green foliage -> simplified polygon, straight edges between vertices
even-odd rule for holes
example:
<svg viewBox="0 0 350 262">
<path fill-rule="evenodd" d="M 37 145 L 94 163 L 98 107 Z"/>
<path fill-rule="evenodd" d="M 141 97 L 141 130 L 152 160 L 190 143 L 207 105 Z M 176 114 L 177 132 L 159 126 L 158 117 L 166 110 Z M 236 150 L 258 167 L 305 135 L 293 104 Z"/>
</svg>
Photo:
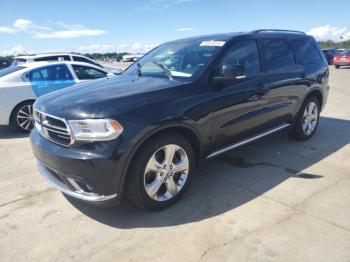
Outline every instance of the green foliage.
<svg viewBox="0 0 350 262">
<path fill-rule="evenodd" d="M 97 60 L 116 60 L 118 61 L 122 59 L 122 56 L 127 54 L 129 53 L 118 53 L 114 52 L 112 53 L 97 53 L 87 54 L 89 53 L 83 54 L 86 56 L 92 59 Z"/>
<path fill-rule="evenodd" d="M 318 44 L 319 44 L 321 48 L 328 48 L 345 49 L 350 49 L 350 40 L 345 41 L 341 42 L 337 42 L 337 43 L 330 40 L 326 41 L 319 41 Z"/>
</svg>

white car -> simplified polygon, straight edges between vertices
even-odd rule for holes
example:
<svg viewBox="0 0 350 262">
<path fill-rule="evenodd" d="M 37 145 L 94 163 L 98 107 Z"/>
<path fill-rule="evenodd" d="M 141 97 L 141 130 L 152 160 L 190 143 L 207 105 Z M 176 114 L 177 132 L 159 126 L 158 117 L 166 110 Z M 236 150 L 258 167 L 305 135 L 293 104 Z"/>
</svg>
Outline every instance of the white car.
<svg viewBox="0 0 350 262">
<path fill-rule="evenodd" d="M 106 67 L 87 57 L 83 55 L 67 53 L 42 53 L 44 54 L 26 55 L 14 57 L 11 65 L 13 66 L 16 65 L 20 65 L 28 63 L 38 62 L 42 62 L 47 61 L 45 62 L 60 61 L 67 61 L 84 62 L 101 68 L 115 74 L 120 74 L 124 71 L 123 70 L 115 67 Z"/>
<path fill-rule="evenodd" d="M 104 69 L 90 64 L 79 62 L 71 62 L 38 62 L 12 66 L 4 69 L 0 70 L 0 125 L 13 125 L 24 131 L 29 132 L 34 126 L 33 113 L 32 106 L 36 98 L 50 92 L 87 81 L 115 75 L 108 72 Z"/>
</svg>

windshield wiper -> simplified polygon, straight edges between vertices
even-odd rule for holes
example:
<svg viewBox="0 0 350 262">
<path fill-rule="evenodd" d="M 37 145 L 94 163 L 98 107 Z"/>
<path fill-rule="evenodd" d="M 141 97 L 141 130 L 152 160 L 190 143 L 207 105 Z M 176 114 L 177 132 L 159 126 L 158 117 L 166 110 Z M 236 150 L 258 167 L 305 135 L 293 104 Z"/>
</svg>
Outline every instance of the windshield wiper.
<svg viewBox="0 0 350 262">
<path fill-rule="evenodd" d="M 139 62 L 135 65 L 137 65 L 137 76 L 140 77 L 142 76 L 141 70 L 141 66 L 142 67 L 140 63 Z"/>
<path fill-rule="evenodd" d="M 162 69 L 164 73 L 168 76 L 170 80 L 173 80 L 171 71 L 161 63 L 157 62 L 158 61 L 153 61 L 153 63 Z"/>
</svg>

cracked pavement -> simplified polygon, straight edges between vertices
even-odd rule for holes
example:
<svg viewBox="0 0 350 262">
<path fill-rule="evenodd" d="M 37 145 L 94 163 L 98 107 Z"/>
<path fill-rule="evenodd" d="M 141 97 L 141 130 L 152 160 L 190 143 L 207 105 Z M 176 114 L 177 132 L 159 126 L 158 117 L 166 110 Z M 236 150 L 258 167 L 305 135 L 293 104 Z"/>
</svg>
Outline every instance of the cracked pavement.
<svg viewBox="0 0 350 262">
<path fill-rule="evenodd" d="M 204 163 L 196 173 L 191 186 L 177 205 L 160 212 L 149 212 L 136 208 L 124 200 L 119 207 L 109 208 L 91 207 L 66 197 L 46 183 L 36 170 L 36 164 L 31 152 L 28 137 L 6 127 L 0 127 L 0 261 L 112 261 L 241 261 L 350 261 L 350 67 L 336 70 L 331 66 L 330 93 L 317 133 L 310 141 L 296 142 L 288 138 L 284 132 L 262 139 Z"/>
</svg>

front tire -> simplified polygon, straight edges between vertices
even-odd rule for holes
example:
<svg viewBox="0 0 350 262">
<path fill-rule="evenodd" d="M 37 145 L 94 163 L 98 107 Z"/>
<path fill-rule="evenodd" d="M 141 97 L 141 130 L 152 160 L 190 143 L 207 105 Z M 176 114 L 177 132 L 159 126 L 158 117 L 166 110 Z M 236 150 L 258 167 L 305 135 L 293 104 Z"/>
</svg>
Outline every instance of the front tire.
<svg viewBox="0 0 350 262">
<path fill-rule="evenodd" d="M 335 68 L 338 69 L 341 67 L 339 65 L 335 65 Z"/>
<path fill-rule="evenodd" d="M 314 96 L 309 96 L 306 100 L 300 110 L 296 121 L 292 129 L 287 133 L 292 137 L 299 140 L 307 140 L 311 138 L 314 134 L 318 126 L 319 121 L 320 107 L 320 103 L 318 99 Z"/>
<path fill-rule="evenodd" d="M 11 118 L 12 125 L 18 129 L 23 132 L 28 133 L 34 128 L 33 104 L 33 102 L 31 101 L 27 101 L 18 105 L 14 110 L 12 114 L 12 120 Z"/>
<path fill-rule="evenodd" d="M 127 186 L 127 196 L 133 203 L 143 208 L 153 210 L 158 210 L 163 209 L 172 205 L 182 196 L 189 184 L 195 165 L 195 153 L 189 142 L 182 136 L 174 134 L 165 134 L 146 143 L 132 161 L 130 169 L 128 173 Z"/>
</svg>

